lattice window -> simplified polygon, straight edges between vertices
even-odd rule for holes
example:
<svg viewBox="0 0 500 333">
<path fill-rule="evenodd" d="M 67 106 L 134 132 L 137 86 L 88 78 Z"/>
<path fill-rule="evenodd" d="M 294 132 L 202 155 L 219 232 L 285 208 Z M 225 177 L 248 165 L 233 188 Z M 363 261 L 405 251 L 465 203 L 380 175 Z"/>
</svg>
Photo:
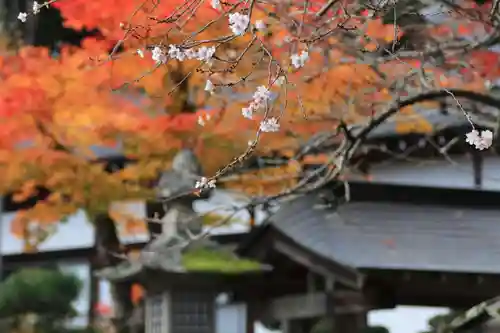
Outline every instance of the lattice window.
<svg viewBox="0 0 500 333">
<path fill-rule="evenodd" d="M 212 293 L 202 292 L 192 292 L 178 292 L 172 294 L 172 330 L 176 333 L 214 333 L 214 298 Z"/>
<path fill-rule="evenodd" d="M 146 333 L 164 333 L 168 332 L 167 311 L 167 298 L 163 294 L 152 296 L 147 298 L 146 309 Z"/>
</svg>

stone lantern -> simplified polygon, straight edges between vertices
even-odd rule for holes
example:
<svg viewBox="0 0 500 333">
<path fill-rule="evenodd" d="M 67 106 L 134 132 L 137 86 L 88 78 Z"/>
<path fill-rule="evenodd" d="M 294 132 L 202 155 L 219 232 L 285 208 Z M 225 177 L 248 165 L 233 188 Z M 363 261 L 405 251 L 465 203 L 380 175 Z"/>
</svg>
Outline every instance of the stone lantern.
<svg viewBox="0 0 500 333">
<path fill-rule="evenodd" d="M 100 275 L 113 283 L 128 282 L 138 282 L 146 289 L 144 323 L 145 333 L 225 333 L 217 330 L 216 315 L 217 305 L 230 302 L 232 293 L 245 287 L 245 283 L 269 269 L 268 267 L 247 259 L 238 258 L 233 252 L 207 240 L 195 242 L 185 247 L 172 238 L 172 242 L 163 244 L 163 248 L 146 248 L 139 258 L 102 271 Z"/>
<path fill-rule="evenodd" d="M 193 240 L 188 236 L 201 232 L 201 220 L 193 209 L 193 201 L 200 198 L 191 194 L 195 181 L 201 176 L 201 169 L 193 153 L 188 150 L 181 150 L 174 159 L 172 170 L 162 173 L 157 190 L 159 198 L 168 198 L 164 205 L 166 208 L 161 219 L 161 233 L 143 249 L 138 259 L 126 261 L 117 266 L 104 269 L 98 274 L 114 283 L 129 282 L 138 282 L 146 289 L 144 319 L 145 333 L 217 333 L 216 312 L 216 302 L 224 302 L 236 287 L 240 287 L 249 276 L 259 274 L 269 268 L 257 262 L 237 257 L 233 252 L 203 237 Z"/>
</svg>

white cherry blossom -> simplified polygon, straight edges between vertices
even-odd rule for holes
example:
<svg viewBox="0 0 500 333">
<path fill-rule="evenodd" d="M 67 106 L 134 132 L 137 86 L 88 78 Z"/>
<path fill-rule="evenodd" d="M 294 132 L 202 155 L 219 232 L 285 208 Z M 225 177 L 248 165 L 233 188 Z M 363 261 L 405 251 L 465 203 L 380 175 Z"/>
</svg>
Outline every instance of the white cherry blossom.
<svg viewBox="0 0 500 333">
<path fill-rule="evenodd" d="M 152 51 L 152 59 L 158 64 L 163 64 L 167 62 L 167 57 L 164 51 L 161 47 L 157 46 L 155 46 Z"/>
<path fill-rule="evenodd" d="M 280 128 L 280 126 L 277 119 L 275 117 L 271 117 L 262 121 L 260 124 L 260 131 L 265 132 L 278 132 Z"/>
<path fill-rule="evenodd" d="M 207 80 L 205 86 L 204 90 L 208 92 L 213 93 L 215 88 L 214 84 L 209 80 Z"/>
<path fill-rule="evenodd" d="M 198 181 L 196 182 L 195 187 L 195 188 L 200 189 L 205 189 L 214 188 L 216 187 L 216 183 L 215 180 L 210 180 L 205 177 L 203 177 Z"/>
<path fill-rule="evenodd" d="M 212 8 L 216 9 L 217 10 L 222 10 L 222 6 L 220 0 L 211 0 L 211 4 Z"/>
<path fill-rule="evenodd" d="M 234 35 L 243 35 L 246 31 L 250 22 L 248 15 L 246 15 L 239 13 L 232 13 L 230 14 L 229 15 L 229 25 L 231 30 Z"/>
<path fill-rule="evenodd" d="M 28 14 L 24 12 L 20 12 L 18 15 L 17 19 L 22 22 L 25 23 L 27 19 Z"/>
<path fill-rule="evenodd" d="M 480 132 L 474 129 L 475 130 L 473 130 L 466 134 L 466 142 L 473 146 L 475 146 L 476 149 L 481 150 L 487 149 L 492 146 L 493 140 L 493 133 L 489 130 L 485 130 Z"/>
<path fill-rule="evenodd" d="M 303 67 L 309 58 L 309 54 L 307 51 L 303 51 L 299 54 L 294 54 L 290 57 L 292 65 L 295 69 L 299 69 L 299 68 Z"/>
<path fill-rule="evenodd" d="M 33 4 L 32 8 L 33 12 L 34 15 L 38 14 L 40 12 L 41 8 L 42 8 L 46 5 L 44 4 L 40 4 L 36 1 L 34 1 Z"/>
</svg>

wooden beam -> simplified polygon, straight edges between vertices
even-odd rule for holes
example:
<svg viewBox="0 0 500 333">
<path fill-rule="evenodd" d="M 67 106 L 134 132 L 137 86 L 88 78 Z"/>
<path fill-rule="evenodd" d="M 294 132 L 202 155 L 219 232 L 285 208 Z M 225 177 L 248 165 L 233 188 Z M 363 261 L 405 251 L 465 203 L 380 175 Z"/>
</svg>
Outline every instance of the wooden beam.
<svg viewBox="0 0 500 333">
<path fill-rule="evenodd" d="M 338 315 L 357 314 L 363 314 L 373 309 L 367 307 L 363 305 L 355 304 L 350 305 L 334 306 L 334 314 Z"/>
<path fill-rule="evenodd" d="M 266 315 L 274 319 L 279 320 L 302 319 L 318 317 L 322 316 L 326 314 L 326 305 L 327 299 L 325 293 L 311 293 L 309 294 L 305 294 L 280 297 L 271 301 L 266 312 Z"/>
<path fill-rule="evenodd" d="M 372 281 L 377 283 L 372 285 L 375 288 L 384 284 L 388 287 L 386 294 L 393 293 L 394 301 L 401 305 L 444 306 L 454 305 L 456 307 L 466 307 L 492 297 L 500 293 L 500 281 L 497 274 L 474 274 L 442 272 L 407 272 L 401 271 L 365 270 L 368 286 Z M 405 279 L 405 274 L 411 274 L 411 282 Z"/>
<path fill-rule="evenodd" d="M 310 257 L 298 252 L 293 246 L 281 241 L 276 241 L 274 245 L 275 249 L 280 253 L 288 255 L 291 259 L 304 266 L 309 268 L 312 271 L 323 276 L 328 276 L 332 274 L 328 270 L 312 261 Z"/>
<path fill-rule="evenodd" d="M 358 303 L 360 304 L 364 302 L 365 296 L 362 292 L 351 291 L 345 290 L 337 290 L 333 293 L 333 297 L 335 301 L 340 301 L 343 303 Z"/>
<path fill-rule="evenodd" d="M 362 275 L 353 268 L 336 263 L 332 260 L 326 259 L 313 254 L 307 249 L 305 249 L 298 245 L 282 239 L 275 239 L 273 246 L 275 250 L 289 257 L 289 258 L 306 267 L 312 271 L 328 279 L 332 278 L 336 281 L 338 281 L 346 286 L 357 290 L 361 288 L 363 281 Z"/>
<path fill-rule="evenodd" d="M 273 299 L 269 304 L 265 312 L 265 317 L 285 321 L 293 319 L 303 319 L 314 318 L 324 316 L 328 313 L 328 308 L 327 304 L 328 300 L 327 294 L 322 292 L 285 296 Z M 334 314 L 340 315 L 349 314 L 356 314 L 363 313 L 371 309 L 359 299 L 351 299 L 347 302 L 340 302 L 337 300 L 342 299 L 342 294 L 337 297 L 334 296 L 332 305 Z"/>
</svg>

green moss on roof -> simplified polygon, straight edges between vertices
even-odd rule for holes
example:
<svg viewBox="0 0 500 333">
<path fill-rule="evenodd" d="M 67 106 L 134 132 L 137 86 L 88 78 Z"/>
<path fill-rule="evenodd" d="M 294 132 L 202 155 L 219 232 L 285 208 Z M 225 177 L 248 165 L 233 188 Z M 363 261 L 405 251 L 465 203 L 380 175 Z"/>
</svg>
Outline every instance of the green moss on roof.
<svg viewBox="0 0 500 333">
<path fill-rule="evenodd" d="M 187 271 L 196 272 L 235 273 L 233 274 L 263 270 L 263 266 L 259 262 L 238 257 L 230 251 L 218 249 L 213 249 L 199 248 L 186 251 L 182 257 L 182 264 Z"/>
</svg>

